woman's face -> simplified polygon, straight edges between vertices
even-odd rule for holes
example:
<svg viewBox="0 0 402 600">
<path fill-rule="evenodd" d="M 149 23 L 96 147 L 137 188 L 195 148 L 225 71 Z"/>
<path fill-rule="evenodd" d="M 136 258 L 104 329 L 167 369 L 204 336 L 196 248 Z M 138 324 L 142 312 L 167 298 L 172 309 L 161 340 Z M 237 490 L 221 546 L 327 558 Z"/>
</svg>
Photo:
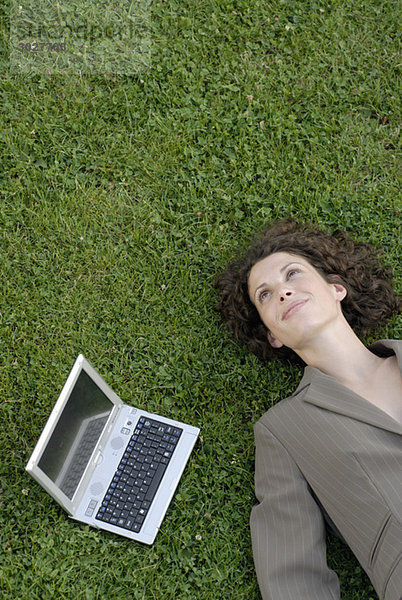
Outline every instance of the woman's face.
<svg viewBox="0 0 402 600">
<path fill-rule="evenodd" d="M 338 319 L 343 318 L 340 302 L 346 295 L 346 288 L 340 283 L 328 283 L 310 263 L 302 257 L 284 252 L 278 252 L 268 256 L 255 264 L 250 271 L 248 283 L 249 295 L 268 331 L 268 339 L 272 346 L 277 347 L 284 345 L 296 351 L 309 344 L 316 336 L 320 335 Z"/>
</svg>

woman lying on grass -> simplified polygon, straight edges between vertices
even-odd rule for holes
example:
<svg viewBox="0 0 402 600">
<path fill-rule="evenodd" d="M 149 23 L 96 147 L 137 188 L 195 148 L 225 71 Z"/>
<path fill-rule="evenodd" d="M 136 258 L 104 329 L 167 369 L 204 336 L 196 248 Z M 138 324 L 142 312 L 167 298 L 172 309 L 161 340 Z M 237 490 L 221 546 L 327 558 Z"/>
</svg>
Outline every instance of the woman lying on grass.
<svg viewBox="0 0 402 600">
<path fill-rule="evenodd" d="M 391 270 L 381 264 L 374 249 L 367 244 L 355 242 L 340 230 L 332 235 L 288 220 L 272 225 L 256 239 L 243 257 L 234 262 L 216 279 L 221 298 L 217 309 L 238 340 L 263 360 L 279 357 L 294 358 L 307 364 L 303 378 L 293 395 L 271 408 L 255 425 L 256 457 L 255 488 L 259 504 L 253 508 L 251 516 L 252 545 L 258 580 L 264 600 L 334 600 L 340 598 L 339 580 L 326 563 L 325 524 L 346 541 L 367 573 L 381 600 L 402 600 L 402 342 L 393 340 L 380 341 L 367 348 L 359 339 L 398 312 L 400 304 L 390 284 Z"/>
</svg>

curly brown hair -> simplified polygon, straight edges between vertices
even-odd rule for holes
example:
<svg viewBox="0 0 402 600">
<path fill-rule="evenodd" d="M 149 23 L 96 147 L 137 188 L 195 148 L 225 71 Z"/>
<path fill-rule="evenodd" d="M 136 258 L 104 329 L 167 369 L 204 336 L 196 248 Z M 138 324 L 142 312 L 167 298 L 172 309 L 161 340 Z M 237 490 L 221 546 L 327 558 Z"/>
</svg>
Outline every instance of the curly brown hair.
<svg viewBox="0 0 402 600">
<path fill-rule="evenodd" d="M 358 336 L 363 337 L 380 325 L 384 325 L 392 316 L 400 312 L 400 300 L 392 288 L 392 269 L 382 264 L 379 251 L 366 242 L 356 242 L 345 232 L 339 229 L 329 234 L 311 225 L 297 223 L 292 219 L 284 219 L 266 228 L 254 239 L 246 252 L 228 265 L 227 269 L 216 278 L 215 287 L 219 290 L 220 300 L 215 308 L 234 335 L 238 342 L 247 346 L 249 350 L 265 361 L 274 357 L 299 359 L 291 349 L 284 347 L 275 350 L 269 343 L 267 337 L 267 330 L 249 297 L 248 288 L 248 279 L 251 268 L 259 261 L 276 252 L 286 252 L 304 257 L 328 282 L 334 282 L 334 277 L 344 285 L 348 292 L 342 303 L 342 307 L 345 318 Z"/>
</svg>

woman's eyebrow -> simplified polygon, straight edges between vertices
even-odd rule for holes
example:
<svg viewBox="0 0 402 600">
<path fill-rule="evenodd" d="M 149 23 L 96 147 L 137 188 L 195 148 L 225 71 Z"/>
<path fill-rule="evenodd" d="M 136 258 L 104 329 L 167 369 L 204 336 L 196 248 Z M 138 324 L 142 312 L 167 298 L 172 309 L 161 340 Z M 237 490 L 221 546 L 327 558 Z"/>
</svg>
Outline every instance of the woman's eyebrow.
<svg viewBox="0 0 402 600">
<path fill-rule="evenodd" d="M 301 263 L 300 263 L 293 261 L 289 263 L 282 267 L 280 270 L 281 273 L 286 270 L 289 266 L 296 264 L 301 266 Z"/>
<path fill-rule="evenodd" d="M 260 284 L 255 290 L 253 296 L 254 294 L 254 298 L 258 290 L 261 288 L 268 286 L 268 284 L 264 282 L 265 283 Z"/>
<path fill-rule="evenodd" d="M 294 265 L 301 265 L 301 264 L 294 261 L 293 261 L 289 263 L 280 268 L 280 273 L 284 272 L 289 266 Z M 255 290 L 253 295 L 254 299 L 256 295 L 258 291 L 258 290 L 264 287 L 269 287 L 269 284 L 265 283 L 267 282 L 262 282 Z"/>
</svg>

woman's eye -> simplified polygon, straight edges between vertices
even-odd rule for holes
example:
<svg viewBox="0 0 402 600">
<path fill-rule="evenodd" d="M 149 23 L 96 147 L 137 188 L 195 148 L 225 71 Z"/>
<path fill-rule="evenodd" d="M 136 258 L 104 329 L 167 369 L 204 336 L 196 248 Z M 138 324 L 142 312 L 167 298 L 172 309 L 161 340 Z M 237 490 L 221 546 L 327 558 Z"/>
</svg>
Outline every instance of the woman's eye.
<svg viewBox="0 0 402 600">
<path fill-rule="evenodd" d="M 292 270 L 288 271 L 287 276 L 289 278 L 291 277 L 299 272 L 297 269 L 290 269 Z"/>
<path fill-rule="evenodd" d="M 264 290 L 259 293 L 258 298 L 259 302 L 262 302 L 269 297 L 269 291 L 265 290 Z"/>
</svg>

